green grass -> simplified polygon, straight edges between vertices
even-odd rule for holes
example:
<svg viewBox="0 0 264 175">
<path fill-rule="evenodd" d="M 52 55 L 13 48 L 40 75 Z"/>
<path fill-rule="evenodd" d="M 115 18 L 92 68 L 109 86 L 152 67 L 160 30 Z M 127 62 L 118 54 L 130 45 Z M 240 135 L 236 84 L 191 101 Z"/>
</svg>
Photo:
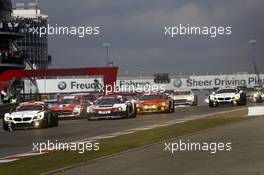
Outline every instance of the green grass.
<svg viewBox="0 0 264 175">
<path fill-rule="evenodd" d="M 34 175 L 72 165 L 91 160 L 116 153 L 146 145 L 163 141 L 181 136 L 188 134 L 194 133 L 199 131 L 227 124 L 245 120 L 248 119 L 245 117 L 239 117 L 235 116 L 231 118 L 209 118 L 193 120 L 185 123 L 175 124 L 170 126 L 158 128 L 121 136 L 115 138 L 100 140 L 100 151 L 96 151 L 86 152 L 83 155 L 73 151 L 59 151 L 39 156 L 31 157 L 26 159 L 4 164 L 0 164 L 0 174 L 7 175 Z"/>
</svg>

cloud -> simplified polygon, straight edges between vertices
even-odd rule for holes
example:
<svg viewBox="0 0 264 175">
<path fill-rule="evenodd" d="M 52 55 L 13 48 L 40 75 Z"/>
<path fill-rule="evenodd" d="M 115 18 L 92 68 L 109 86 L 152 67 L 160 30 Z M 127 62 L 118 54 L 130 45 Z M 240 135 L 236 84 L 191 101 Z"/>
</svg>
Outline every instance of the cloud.
<svg viewBox="0 0 264 175">
<path fill-rule="evenodd" d="M 224 0 L 220 1 L 202 0 L 167 0 L 163 1 L 157 0 L 148 1 L 136 0 L 91 0 L 87 1 L 81 0 L 70 1 L 54 0 L 40 0 L 42 12 L 49 15 L 51 24 L 70 25 L 99 25 L 102 31 L 100 36 L 96 37 L 80 39 L 54 36 L 50 36 L 49 43 L 49 50 L 54 59 L 54 63 L 51 67 L 78 67 L 101 66 L 105 64 L 105 51 L 102 45 L 105 41 L 109 41 L 112 45 L 111 50 L 111 55 L 116 64 L 120 67 L 120 75 L 124 74 L 124 71 L 128 71 L 132 75 L 138 75 L 140 71 L 150 74 L 153 72 L 167 72 L 175 74 L 182 72 L 190 73 L 195 72 L 199 73 L 212 72 L 232 72 L 253 70 L 249 54 L 250 52 L 249 39 L 254 38 L 258 40 L 257 55 L 257 61 L 260 67 L 263 67 L 264 61 L 262 57 L 264 50 L 263 46 L 264 42 L 263 34 L 264 24 L 262 20 L 264 17 L 264 1 L 260 0 L 243 1 L 239 0 Z M 213 39 L 206 37 L 199 37 L 189 36 L 171 39 L 164 36 L 164 25 L 177 25 L 181 23 L 193 25 L 220 26 L 232 25 L 232 36 Z"/>
</svg>

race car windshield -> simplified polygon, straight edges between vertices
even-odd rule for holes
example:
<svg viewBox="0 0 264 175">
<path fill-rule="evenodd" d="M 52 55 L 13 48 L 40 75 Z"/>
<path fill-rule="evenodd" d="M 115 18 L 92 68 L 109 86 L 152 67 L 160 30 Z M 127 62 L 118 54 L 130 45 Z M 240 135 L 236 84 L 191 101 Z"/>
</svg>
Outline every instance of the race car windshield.
<svg viewBox="0 0 264 175">
<path fill-rule="evenodd" d="M 80 104 L 80 99 L 64 99 L 60 101 L 60 104 Z"/>
<path fill-rule="evenodd" d="M 44 108 L 42 106 L 32 105 L 29 105 L 25 106 L 18 106 L 16 109 L 16 111 L 40 111 Z"/>
<path fill-rule="evenodd" d="M 102 98 L 97 100 L 96 100 L 95 104 L 98 105 L 105 105 L 119 103 L 121 102 L 121 100 L 116 98 Z"/>
<path fill-rule="evenodd" d="M 45 104 L 46 106 L 50 107 L 58 104 L 58 102 L 56 101 L 46 101 Z"/>
<path fill-rule="evenodd" d="M 192 93 L 189 91 L 177 91 L 172 94 L 176 95 L 190 95 Z"/>
<path fill-rule="evenodd" d="M 236 93 L 238 91 L 235 89 L 222 89 L 218 91 L 216 92 L 218 93 Z"/>
<path fill-rule="evenodd" d="M 150 100 L 163 99 L 163 96 L 161 95 L 145 95 L 141 97 L 140 96 L 140 100 Z"/>
</svg>

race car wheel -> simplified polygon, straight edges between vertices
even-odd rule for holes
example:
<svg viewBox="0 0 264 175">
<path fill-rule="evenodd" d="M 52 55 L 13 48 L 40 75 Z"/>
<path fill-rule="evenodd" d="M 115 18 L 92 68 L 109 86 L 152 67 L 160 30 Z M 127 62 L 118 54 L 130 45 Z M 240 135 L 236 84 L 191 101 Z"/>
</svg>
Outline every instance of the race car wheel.
<svg viewBox="0 0 264 175">
<path fill-rule="evenodd" d="M 243 105 L 247 105 L 247 101 L 246 96 L 243 101 Z"/>
<path fill-rule="evenodd" d="M 211 107 L 211 108 L 216 106 L 214 104 L 210 99 L 209 103 L 209 107 Z"/>
<path fill-rule="evenodd" d="M 56 127 L 58 127 L 58 121 L 59 123 L 58 119 L 58 115 L 57 117 L 55 117 L 53 126 Z"/>
<path fill-rule="evenodd" d="M 48 118 L 49 117 L 45 115 L 43 120 L 42 123 L 42 128 L 48 128 L 50 125 Z"/>
<path fill-rule="evenodd" d="M 124 118 L 129 118 L 130 117 L 129 114 L 129 110 L 130 110 L 128 106 L 127 107 L 125 113 Z"/>
<path fill-rule="evenodd" d="M 59 117 L 58 119 L 58 115 L 55 111 L 52 115 L 54 116 L 52 116 L 53 118 L 53 125 L 54 127 L 58 127 Z"/>
<path fill-rule="evenodd" d="M 194 97 L 194 99 L 193 104 L 190 106 L 197 106 L 198 104 L 198 98 L 196 94 Z"/>
<path fill-rule="evenodd" d="M 170 102 L 170 113 L 174 113 L 175 111 L 175 107 L 173 102 Z"/>
<path fill-rule="evenodd" d="M 8 124 L 7 124 L 3 122 L 3 129 L 6 131 L 10 130 L 9 129 Z"/>
<path fill-rule="evenodd" d="M 238 103 L 239 106 L 247 105 L 247 98 L 242 96 L 241 95 L 240 101 Z"/>
<path fill-rule="evenodd" d="M 137 108 L 135 104 L 134 107 L 134 113 L 133 117 L 136 118 L 137 116 Z"/>
</svg>

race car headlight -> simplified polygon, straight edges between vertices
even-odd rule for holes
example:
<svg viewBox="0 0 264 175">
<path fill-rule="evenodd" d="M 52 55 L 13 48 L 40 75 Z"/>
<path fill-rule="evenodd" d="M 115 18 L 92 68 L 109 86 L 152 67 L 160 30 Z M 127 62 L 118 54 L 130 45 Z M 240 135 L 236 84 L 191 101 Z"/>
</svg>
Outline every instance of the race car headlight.
<svg viewBox="0 0 264 175">
<path fill-rule="evenodd" d="M 12 121 L 12 118 L 8 115 L 7 114 L 4 118 L 5 121 Z"/>
<path fill-rule="evenodd" d="M 238 94 L 237 96 L 236 94 L 234 98 L 237 100 L 240 99 L 240 95 Z"/>
<path fill-rule="evenodd" d="M 160 105 L 165 106 L 166 106 L 166 103 L 164 102 Z"/>
<path fill-rule="evenodd" d="M 210 96 L 210 100 L 216 100 L 216 97 L 214 96 Z"/>
<path fill-rule="evenodd" d="M 96 111 L 95 110 L 93 107 L 88 107 L 87 110 L 88 113 L 92 113 Z"/>
<path fill-rule="evenodd" d="M 81 111 L 81 107 L 80 106 L 76 106 L 73 111 L 74 112 L 79 113 Z"/>
<path fill-rule="evenodd" d="M 191 96 L 186 99 L 189 101 L 193 101 L 195 99 L 193 98 L 195 97 Z"/>
<path fill-rule="evenodd" d="M 119 112 L 123 111 L 122 107 L 116 107 L 118 108 L 114 108 L 114 112 Z"/>
<path fill-rule="evenodd" d="M 33 120 L 40 120 L 44 118 L 44 115 L 42 113 L 38 113 L 37 115 L 33 117 Z"/>
</svg>

